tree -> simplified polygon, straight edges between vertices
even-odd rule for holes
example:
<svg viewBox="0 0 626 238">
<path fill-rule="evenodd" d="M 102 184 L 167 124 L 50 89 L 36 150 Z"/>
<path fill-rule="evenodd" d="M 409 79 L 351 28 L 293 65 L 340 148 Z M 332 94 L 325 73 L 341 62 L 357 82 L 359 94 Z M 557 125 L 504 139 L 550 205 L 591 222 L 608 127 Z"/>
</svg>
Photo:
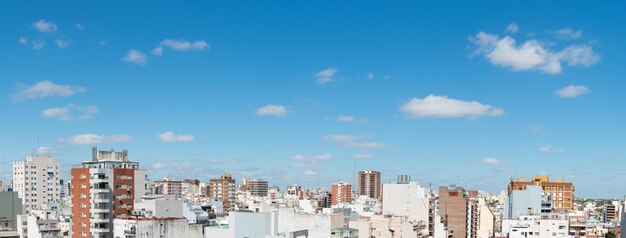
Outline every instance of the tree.
<svg viewBox="0 0 626 238">
<path fill-rule="evenodd" d="M 606 233 L 604 237 L 607 238 L 617 238 L 617 234 L 613 231 L 610 231 Z"/>
</svg>

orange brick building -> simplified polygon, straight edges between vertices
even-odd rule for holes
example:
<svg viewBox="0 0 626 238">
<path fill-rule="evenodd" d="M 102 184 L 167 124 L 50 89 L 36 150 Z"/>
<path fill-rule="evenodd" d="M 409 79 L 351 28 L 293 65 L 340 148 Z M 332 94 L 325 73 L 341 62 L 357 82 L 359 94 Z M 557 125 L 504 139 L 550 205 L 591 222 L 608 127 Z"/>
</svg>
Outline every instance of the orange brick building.
<svg viewBox="0 0 626 238">
<path fill-rule="evenodd" d="M 352 199 L 352 191 L 351 184 L 344 182 L 341 182 L 337 183 L 333 183 L 332 186 L 332 200 L 331 205 L 335 205 L 345 203 L 350 203 Z"/>
<path fill-rule="evenodd" d="M 72 178 L 71 182 L 72 204 L 72 234 L 72 238 L 87 237 L 113 237 L 113 218 L 128 218 L 133 210 L 134 202 L 139 200 L 146 192 L 146 171 L 139 169 L 139 163 L 128 161 L 127 151 L 120 152 L 110 151 L 99 151 L 93 147 L 93 160 L 83 162 L 81 168 L 73 168 L 71 172 Z"/>
<path fill-rule="evenodd" d="M 575 189 L 574 185 L 570 182 L 566 182 L 561 179 L 557 179 L 551 182 L 549 176 L 534 176 L 531 181 L 526 181 L 521 178 L 510 182 L 508 187 L 508 191 L 519 190 L 525 190 L 528 185 L 534 185 L 541 186 L 545 195 L 549 195 L 554 204 L 554 209 L 558 211 L 566 211 L 574 209 L 575 201 L 574 193 Z"/>
</svg>

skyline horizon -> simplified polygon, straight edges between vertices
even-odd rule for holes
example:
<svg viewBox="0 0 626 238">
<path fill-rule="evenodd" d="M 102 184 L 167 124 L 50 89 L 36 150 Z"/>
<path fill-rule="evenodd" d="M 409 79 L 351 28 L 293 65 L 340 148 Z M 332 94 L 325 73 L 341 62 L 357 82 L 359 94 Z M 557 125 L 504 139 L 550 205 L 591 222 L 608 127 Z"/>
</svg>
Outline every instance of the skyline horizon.
<svg viewBox="0 0 626 238">
<path fill-rule="evenodd" d="M 620 8 L 610 2 L 566 4 L 515 2 L 465 2 L 459 3 L 402 1 L 391 4 L 380 2 L 302 2 L 242 3 L 227 1 L 195 1 L 184 3 L 145 0 L 116 4 L 101 2 L 79 2 L 68 6 L 52 2 L 4 2 L 0 8 L 0 51 L 0 109 L 5 117 L 0 117 L 0 178 L 5 181 L 11 178 L 11 163 L 37 151 L 53 154 L 68 176 L 70 167 L 89 157 L 91 147 L 129 149 L 131 158 L 150 170 L 150 177 L 189 176 L 204 179 L 226 170 L 235 177 L 256 177 L 278 184 L 296 183 L 304 185 L 325 184 L 355 178 L 358 167 L 380 171 L 386 179 L 402 174 L 411 175 L 415 182 L 454 185 L 495 193 L 505 189 L 510 177 L 525 178 L 543 174 L 573 182 L 578 196 L 622 198 L 626 192 L 626 183 L 613 175 L 624 173 L 626 130 L 626 112 L 617 103 L 626 99 L 623 61 L 626 53 L 622 40 L 626 38 Z"/>
</svg>

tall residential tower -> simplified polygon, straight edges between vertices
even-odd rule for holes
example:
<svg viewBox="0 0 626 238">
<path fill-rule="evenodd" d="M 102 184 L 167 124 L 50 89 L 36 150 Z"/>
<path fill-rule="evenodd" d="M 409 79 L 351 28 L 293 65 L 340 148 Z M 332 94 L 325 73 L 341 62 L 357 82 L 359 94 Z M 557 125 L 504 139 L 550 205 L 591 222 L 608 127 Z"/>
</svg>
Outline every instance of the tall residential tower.
<svg viewBox="0 0 626 238">
<path fill-rule="evenodd" d="M 145 170 L 139 168 L 139 163 L 128 161 L 128 151 L 119 152 L 113 151 L 99 151 L 94 146 L 92 160 L 83 162 L 81 168 L 73 168 L 71 172 L 72 178 L 71 182 L 72 204 L 72 237 L 112 238 L 113 218 L 126 218 L 130 216 L 135 203 L 146 193 L 146 185 L 147 175 Z"/>
</svg>

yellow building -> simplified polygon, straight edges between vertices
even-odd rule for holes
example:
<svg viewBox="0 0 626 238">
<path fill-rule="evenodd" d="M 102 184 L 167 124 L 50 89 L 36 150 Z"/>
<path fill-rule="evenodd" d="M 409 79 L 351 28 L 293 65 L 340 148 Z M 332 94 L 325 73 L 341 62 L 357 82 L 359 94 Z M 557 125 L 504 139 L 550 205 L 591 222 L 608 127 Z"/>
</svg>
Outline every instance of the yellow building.
<svg viewBox="0 0 626 238">
<path fill-rule="evenodd" d="M 542 186 L 544 195 L 549 195 L 554 203 L 555 210 L 559 211 L 574 210 L 574 185 L 570 182 L 566 182 L 562 179 L 557 179 L 551 182 L 549 176 L 543 176 L 534 176 L 531 181 L 525 181 L 524 179 L 520 178 L 515 181 L 511 181 L 508 188 L 509 191 L 516 190 L 525 190 L 527 185 L 533 185 Z"/>
</svg>

